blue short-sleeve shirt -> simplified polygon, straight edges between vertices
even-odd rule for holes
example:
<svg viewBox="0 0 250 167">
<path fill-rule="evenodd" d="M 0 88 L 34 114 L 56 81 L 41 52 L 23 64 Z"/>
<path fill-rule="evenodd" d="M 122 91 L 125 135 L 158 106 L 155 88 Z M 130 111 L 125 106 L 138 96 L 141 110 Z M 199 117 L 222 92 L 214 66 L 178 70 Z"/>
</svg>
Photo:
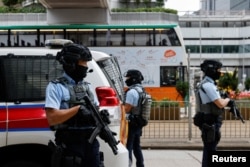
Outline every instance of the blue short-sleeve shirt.
<svg viewBox="0 0 250 167">
<path fill-rule="evenodd" d="M 202 85 L 203 89 L 205 92 L 202 91 L 202 89 L 199 90 L 202 103 L 204 104 L 215 101 L 216 100 L 221 98 L 220 93 L 217 87 L 214 83 L 214 80 L 207 76 L 205 76 L 204 80 L 206 80 L 204 84 Z"/>
<path fill-rule="evenodd" d="M 47 86 L 46 90 L 45 107 L 46 108 L 62 109 L 66 109 L 69 108 L 67 101 L 71 100 L 70 99 L 70 93 L 66 85 L 53 83 L 54 82 L 50 82 Z M 65 73 L 64 72 L 63 77 L 64 77 L 68 80 L 70 84 L 74 85 L 76 84 L 74 80 L 71 78 Z M 98 105 L 99 105 L 99 103 L 96 97 L 94 95 L 95 100 L 95 104 Z M 89 85 L 90 90 L 93 92 L 91 85 Z"/>
<path fill-rule="evenodd" d="M 138 105 L 139 95 L 139 93 L 134 89 L 129 89 L 126 93 L 126 99 L 125 103 L 129 104 L 135 107 Z"/>
</svg>

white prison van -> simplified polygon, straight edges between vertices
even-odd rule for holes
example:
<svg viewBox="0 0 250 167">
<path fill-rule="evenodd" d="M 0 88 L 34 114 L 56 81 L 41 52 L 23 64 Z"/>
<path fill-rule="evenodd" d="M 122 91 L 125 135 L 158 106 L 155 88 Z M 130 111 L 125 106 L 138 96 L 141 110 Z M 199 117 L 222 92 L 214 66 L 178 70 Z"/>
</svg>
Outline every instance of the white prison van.
<svg viewBox="0 0 250 167">
<path fill-rule="evenodd" d="M 27 48 L 15 47 L 0 47 L 0 137 L 0 167 L 49 167 L 51 151 L 48 147 L 49 140 L 54 140 L 54 131 L 51 131 L 47 122 L 44 108 L 45 90 L 49 81 L 54 78 L 61 75 L 62 71 L 62 66 L 54 59 L 59 49 L 25 47 Z M 110 115 L 111 123 L 109 126 L 111 130 L 117 133 L 116 139 L 119 140 L 120 123 L 121 115 L 121 102 L 123 99 L 123 82 L 118 63 L 115 57 L 112 57 L 102 52 L 91 51 L 94 59 L 88 63 L 89 69 L 93 69 L 93 72 L 89 73 L 85 80 L 91 83 L 100 102 L 100 109 L 108 109 Z M 106 167 L 128 167 L 128 153 L 126 147 L 121 143 L 117 144 L 119 154 L 115 155 L 107 143 L 100 139 L 100 149 L 104 154 L 104 163 Z"/>
</svg>

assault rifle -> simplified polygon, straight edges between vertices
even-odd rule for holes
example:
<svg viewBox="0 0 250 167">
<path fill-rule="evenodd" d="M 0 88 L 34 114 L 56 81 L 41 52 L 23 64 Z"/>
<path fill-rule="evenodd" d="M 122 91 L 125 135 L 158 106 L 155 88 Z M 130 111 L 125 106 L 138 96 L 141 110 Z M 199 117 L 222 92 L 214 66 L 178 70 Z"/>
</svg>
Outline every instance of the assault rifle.
<svg viewBox="0 0 250 167">
<path fill-rule="evenodd" d="M 229 112 L 231 112 L 237 120 L 238 118 L 240 119 L 242 123 L 246 123 L 245 122 L 238 108 L 237 107 L 237 106 L 234 100 L 230 100 L 229 105 L 230 109 Z M 221 97 L 224 98 L 230 98 L 226 92 L 219 92 L 221 93 Z"/>
<path fill-rule="evenodd" d="M 243 122 L 241 123 L 245 123 L 245 121 L 244 121 L 242 116 L 236 105 L 234 101 L 230 102 L 233 104 L 230 105 L 230 109 L 229 112 L 231 112 L 234 116 L 237 120 L 238 118 Z"/>
<path fill-rule="evenodd" d="M 111 131 L 106 123 L 103 121 L 101 116 L 99 112 L 95 106 L 92 103 L 87 95 L 86 95 L 82 98 L 84 99 L 86 103 L 86 107 L 92 111 L 92 115 L 96 123 L 96 127 L 88 140 L 91 144 L 96 137 L 98 135 L 106 142 L 108 143 L 112 150 L 115 155 L 119 152 L 116 151 L 118 150 L 117 146 L 119 142 L 115 139 L 114 134 L 115 133 Z"/>
</svg>

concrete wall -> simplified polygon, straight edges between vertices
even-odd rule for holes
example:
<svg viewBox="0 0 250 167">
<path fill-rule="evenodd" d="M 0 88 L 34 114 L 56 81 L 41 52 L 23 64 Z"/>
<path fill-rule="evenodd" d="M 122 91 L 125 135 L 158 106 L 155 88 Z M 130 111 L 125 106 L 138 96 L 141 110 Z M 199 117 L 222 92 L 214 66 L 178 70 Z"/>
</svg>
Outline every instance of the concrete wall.
<svg viewBox="0 0 250 167">
<path fill-rule="evenodd" d="M 91 23 L 108 24 L 110 16 L 108 9 L 98 8 L 92 8 L 88 9 L 84 8 L 85 9 L 47 9 L 47 23 L 50 24 L 87 24 Z"/>
</svg>

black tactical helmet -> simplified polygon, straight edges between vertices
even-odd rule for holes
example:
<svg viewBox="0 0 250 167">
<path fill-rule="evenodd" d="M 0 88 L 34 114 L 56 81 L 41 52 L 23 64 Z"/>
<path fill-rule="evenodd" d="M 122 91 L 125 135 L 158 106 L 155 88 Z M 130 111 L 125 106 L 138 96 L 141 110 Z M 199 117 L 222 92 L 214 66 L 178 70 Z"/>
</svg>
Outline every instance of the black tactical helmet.
<svg viewBox="0 0 250 167">
<path fill-rule="evenodd" d="M 56 60 L 58 60 L 61 64 L 65 65 L 69 65 L 74 66 L 79 60 L 90 61 L 92 60 L 92 56 L 88 48 L 82 45 L 76 44 L 70 43 L 72 44 L 69 44 L 65 45 L 61 51 L 57 53 Z"/>
<path fill-rule="evenodd" d="M 125 82 L 127 86 L 130 86 L 136 84 L 141 84 L 141 80 L 142 82 L 144 78 L 142 74 L 139 70 L 131 69 L 129 70 L 128 71 L 124 73 L 124 77 L 129 77 Z"/>
<path fill-rule="evenodd" d="M 222 68 L 223 64 L 222 66 L 222 63 L 216 60 L 204 60 L 204 62 L 200 65 L 201 69 L 205 74 L 206 75 L 214 79 L 215 80 L 219 78 L 220 76 L 220 72 L 218 72 L 218 69 Z"/>
<path fill-rule="evenodd" d="M 124 73 L 124 77 L 129 77 L 137 80 L 141 82 L 142 80 L 143 82 L 144 78 L 142 74 L 139 70 L 132 69 L 128 70 L 128 71 Z"/>
<path fill-rule="evenodd" d="M 204 62 L 200 65 L 202 66 L 200 66 L 202 71 L 206 73 L 207 71 L 216 70 L 222 68 L 222 63 L 218 61 L 214 60 L 204 60 Z"/>
</svg>

